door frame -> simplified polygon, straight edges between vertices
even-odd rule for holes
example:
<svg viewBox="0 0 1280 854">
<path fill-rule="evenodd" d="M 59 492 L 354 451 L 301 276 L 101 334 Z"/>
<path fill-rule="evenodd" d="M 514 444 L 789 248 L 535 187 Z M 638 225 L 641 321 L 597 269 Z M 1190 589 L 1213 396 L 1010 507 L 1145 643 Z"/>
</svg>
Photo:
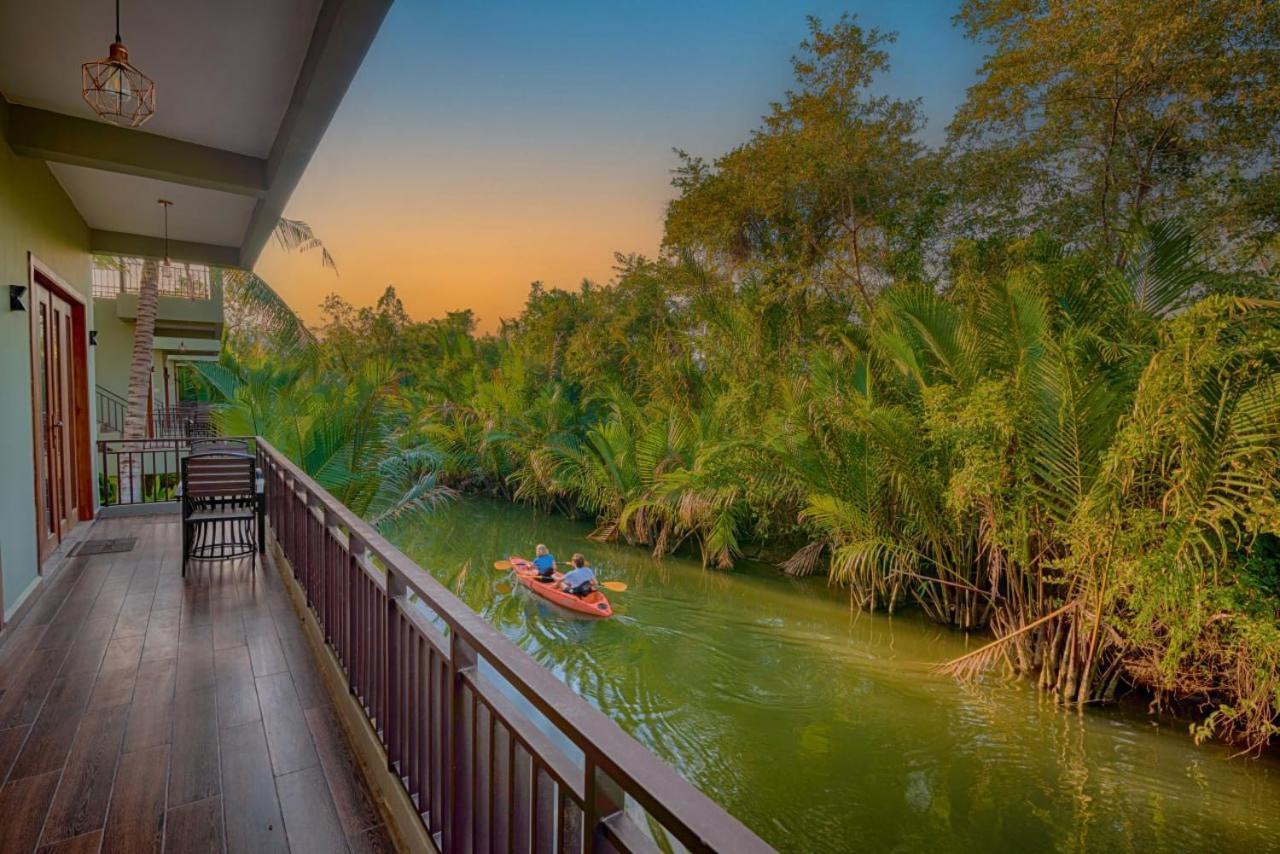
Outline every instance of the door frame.
<svg viewBox="0 0 1280 854">
<path fill-rule="evenodd" d="M 67 284 L 53 269 L 28 252 L 29 350 L 34 360 L 37 331 L 36 287 L 43 288 L 68 304 L 71 310 L 72 335 L 68 342 L 66 355 L 72 363 L 72 379 L 68 403 L 71 407 L 70 424 L 66 434 L 74 469 L 74 481 L 71 485 L 76 501 L 75 516 L 67 520 L 71 526 L 94 517 L 93 481 L 88 386 L 88 306 L 85 296 Z M 37 364 L 33 361 L 30 367 L 32 422 L 33 484 L 36 513 L 37 573 L 43 576 L 43 563 L 48 554 L 39 554 L 45 543 L 44 505 L 41 487 L 42 453 L 40 413 L 40 391 L 37 387 Z M 59 541 L 64 540 L 67 532 L 60 533 Z"/>
</svg>

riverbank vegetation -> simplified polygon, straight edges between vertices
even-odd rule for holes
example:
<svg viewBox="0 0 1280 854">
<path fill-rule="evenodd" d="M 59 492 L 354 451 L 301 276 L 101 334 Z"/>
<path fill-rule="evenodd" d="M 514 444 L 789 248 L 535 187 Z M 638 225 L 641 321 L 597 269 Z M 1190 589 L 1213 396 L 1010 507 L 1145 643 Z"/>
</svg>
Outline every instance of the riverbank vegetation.
<svg viewBox="0 0 1280 854">
<path fill-rule="evenodd" d="M 1042 10 L 1000 0 L 968 0 L 958 21 L 990 54 L 940 149 L 922 145 L 919 104 L 877 94 L 892 37 L 844 19 L 827 28 L 815 20 L 795 60 L 795 84 L 744 144 L 710 161 L 681 152 L 660 258 L 618 255 L 616 278 L 572 292 L 533 285 L 522 313 L 481 336 L 469 311 L 413 322 L 390 287 L 376 305 L 358 309 L 332 296 L 315 331 L 268 312 L 230 332 L 223 362 L 204 371 L 230 430 L 266 434 L 351 507 L 378 521 L 464 493 L 482 492 L 596 520 L 596 536 L 665 552 L 689 548 L 716 570 L 759 556 L 794 574 L 824 573 L 863 609 L 916 606 L 938 621 L 993 638 L 946 669 L 964 679 L 996 666 L 1019 672 L 1067 704 L 1103 703 L 1132 688 L 1196 714 L 1195 734 L 1262 749 L 1280 735 L 1280 179 L 1280 7 L 1263 3 L 1079 2 Z"/>
</svg>

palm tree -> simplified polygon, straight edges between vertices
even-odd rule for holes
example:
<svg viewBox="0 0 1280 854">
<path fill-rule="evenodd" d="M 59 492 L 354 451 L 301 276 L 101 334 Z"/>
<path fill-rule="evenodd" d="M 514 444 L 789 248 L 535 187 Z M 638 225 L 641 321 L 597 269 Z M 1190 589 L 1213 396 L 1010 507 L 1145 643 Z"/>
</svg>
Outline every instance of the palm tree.
<svg viewBox="0 0 1280 854">
<path fill-rule="evenodd" d="M 153 363 L 153 346 L 158 303 L 159 264 L 153 259 L 146 259 L 143 265 L 140 283 L 127 398 L 127 410 L 122 435 L 126 439 L 142 439 L 147 437 L 147 414 Z M 305 328 L 279 297 L 261 278 L 248 271 L 227 271 L 227 280 L 241 300 L 260 311 L 282 335 L 298 338 L 307 336 Z M 336 265 L 329 251 L 304 221 L 281 218 L 273 231 L 274 240 L 283 250 L 302 252 L 320 250 L 322 266 L 336 271 Z"/>
</svg>

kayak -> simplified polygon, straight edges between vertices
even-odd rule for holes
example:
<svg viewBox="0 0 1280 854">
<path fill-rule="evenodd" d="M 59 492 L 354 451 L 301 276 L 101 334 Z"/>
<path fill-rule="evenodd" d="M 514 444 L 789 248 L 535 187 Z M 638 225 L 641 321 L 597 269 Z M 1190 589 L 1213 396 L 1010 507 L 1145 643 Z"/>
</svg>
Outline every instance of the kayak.
<svg viewBox="0 0 1280 854">
<path fill-rule="evenodd" d="M 560 589 L 557 584 L 563 576 L 559 571 L 553 574 L 554 582 L 544 582 L 537 579 L 538 574 L 532 563 L 520 557 L 511 556 L 510 560 L 514 572 L 520 583 L 535 593 L 550 601 L 567 609 L 590 616 L 603 618 L 612 616 L 612 609 L 608 600 L 601 591 L 597 590 L 581 597 Z"/>
</svg>

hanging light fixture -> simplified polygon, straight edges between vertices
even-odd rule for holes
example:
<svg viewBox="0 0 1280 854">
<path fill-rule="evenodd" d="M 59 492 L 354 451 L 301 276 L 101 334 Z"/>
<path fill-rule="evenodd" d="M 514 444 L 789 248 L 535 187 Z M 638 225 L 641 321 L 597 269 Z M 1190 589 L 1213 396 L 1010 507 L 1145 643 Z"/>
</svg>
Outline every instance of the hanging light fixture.
<svg viewBox="0 0 1280 854">
<path fill-rule="evenodd" d="M 82 94 L 84 99 L 99 117 L 114 124 L 131 127 L 139 127 L 155 114 L 155 83 L 128 61 L 128 51 L 120 37 L 120 0 L 116 0 L 116 33 L 114 42 L 110 45 L 108 58 L 82 63 Z"/>
<path fill-rule="evenodd" d="M 166 199 L 158 199 L 158 204 L 162 205 L 164 212 L 164 259 L 157 269 L 157 287 L 158 293 L 168 295 L 178 295 L 183 276 L 181 267 L 172 263 L 169 257 L 168 217 L 169 209 L 174 203 Z"/>
</svg>

